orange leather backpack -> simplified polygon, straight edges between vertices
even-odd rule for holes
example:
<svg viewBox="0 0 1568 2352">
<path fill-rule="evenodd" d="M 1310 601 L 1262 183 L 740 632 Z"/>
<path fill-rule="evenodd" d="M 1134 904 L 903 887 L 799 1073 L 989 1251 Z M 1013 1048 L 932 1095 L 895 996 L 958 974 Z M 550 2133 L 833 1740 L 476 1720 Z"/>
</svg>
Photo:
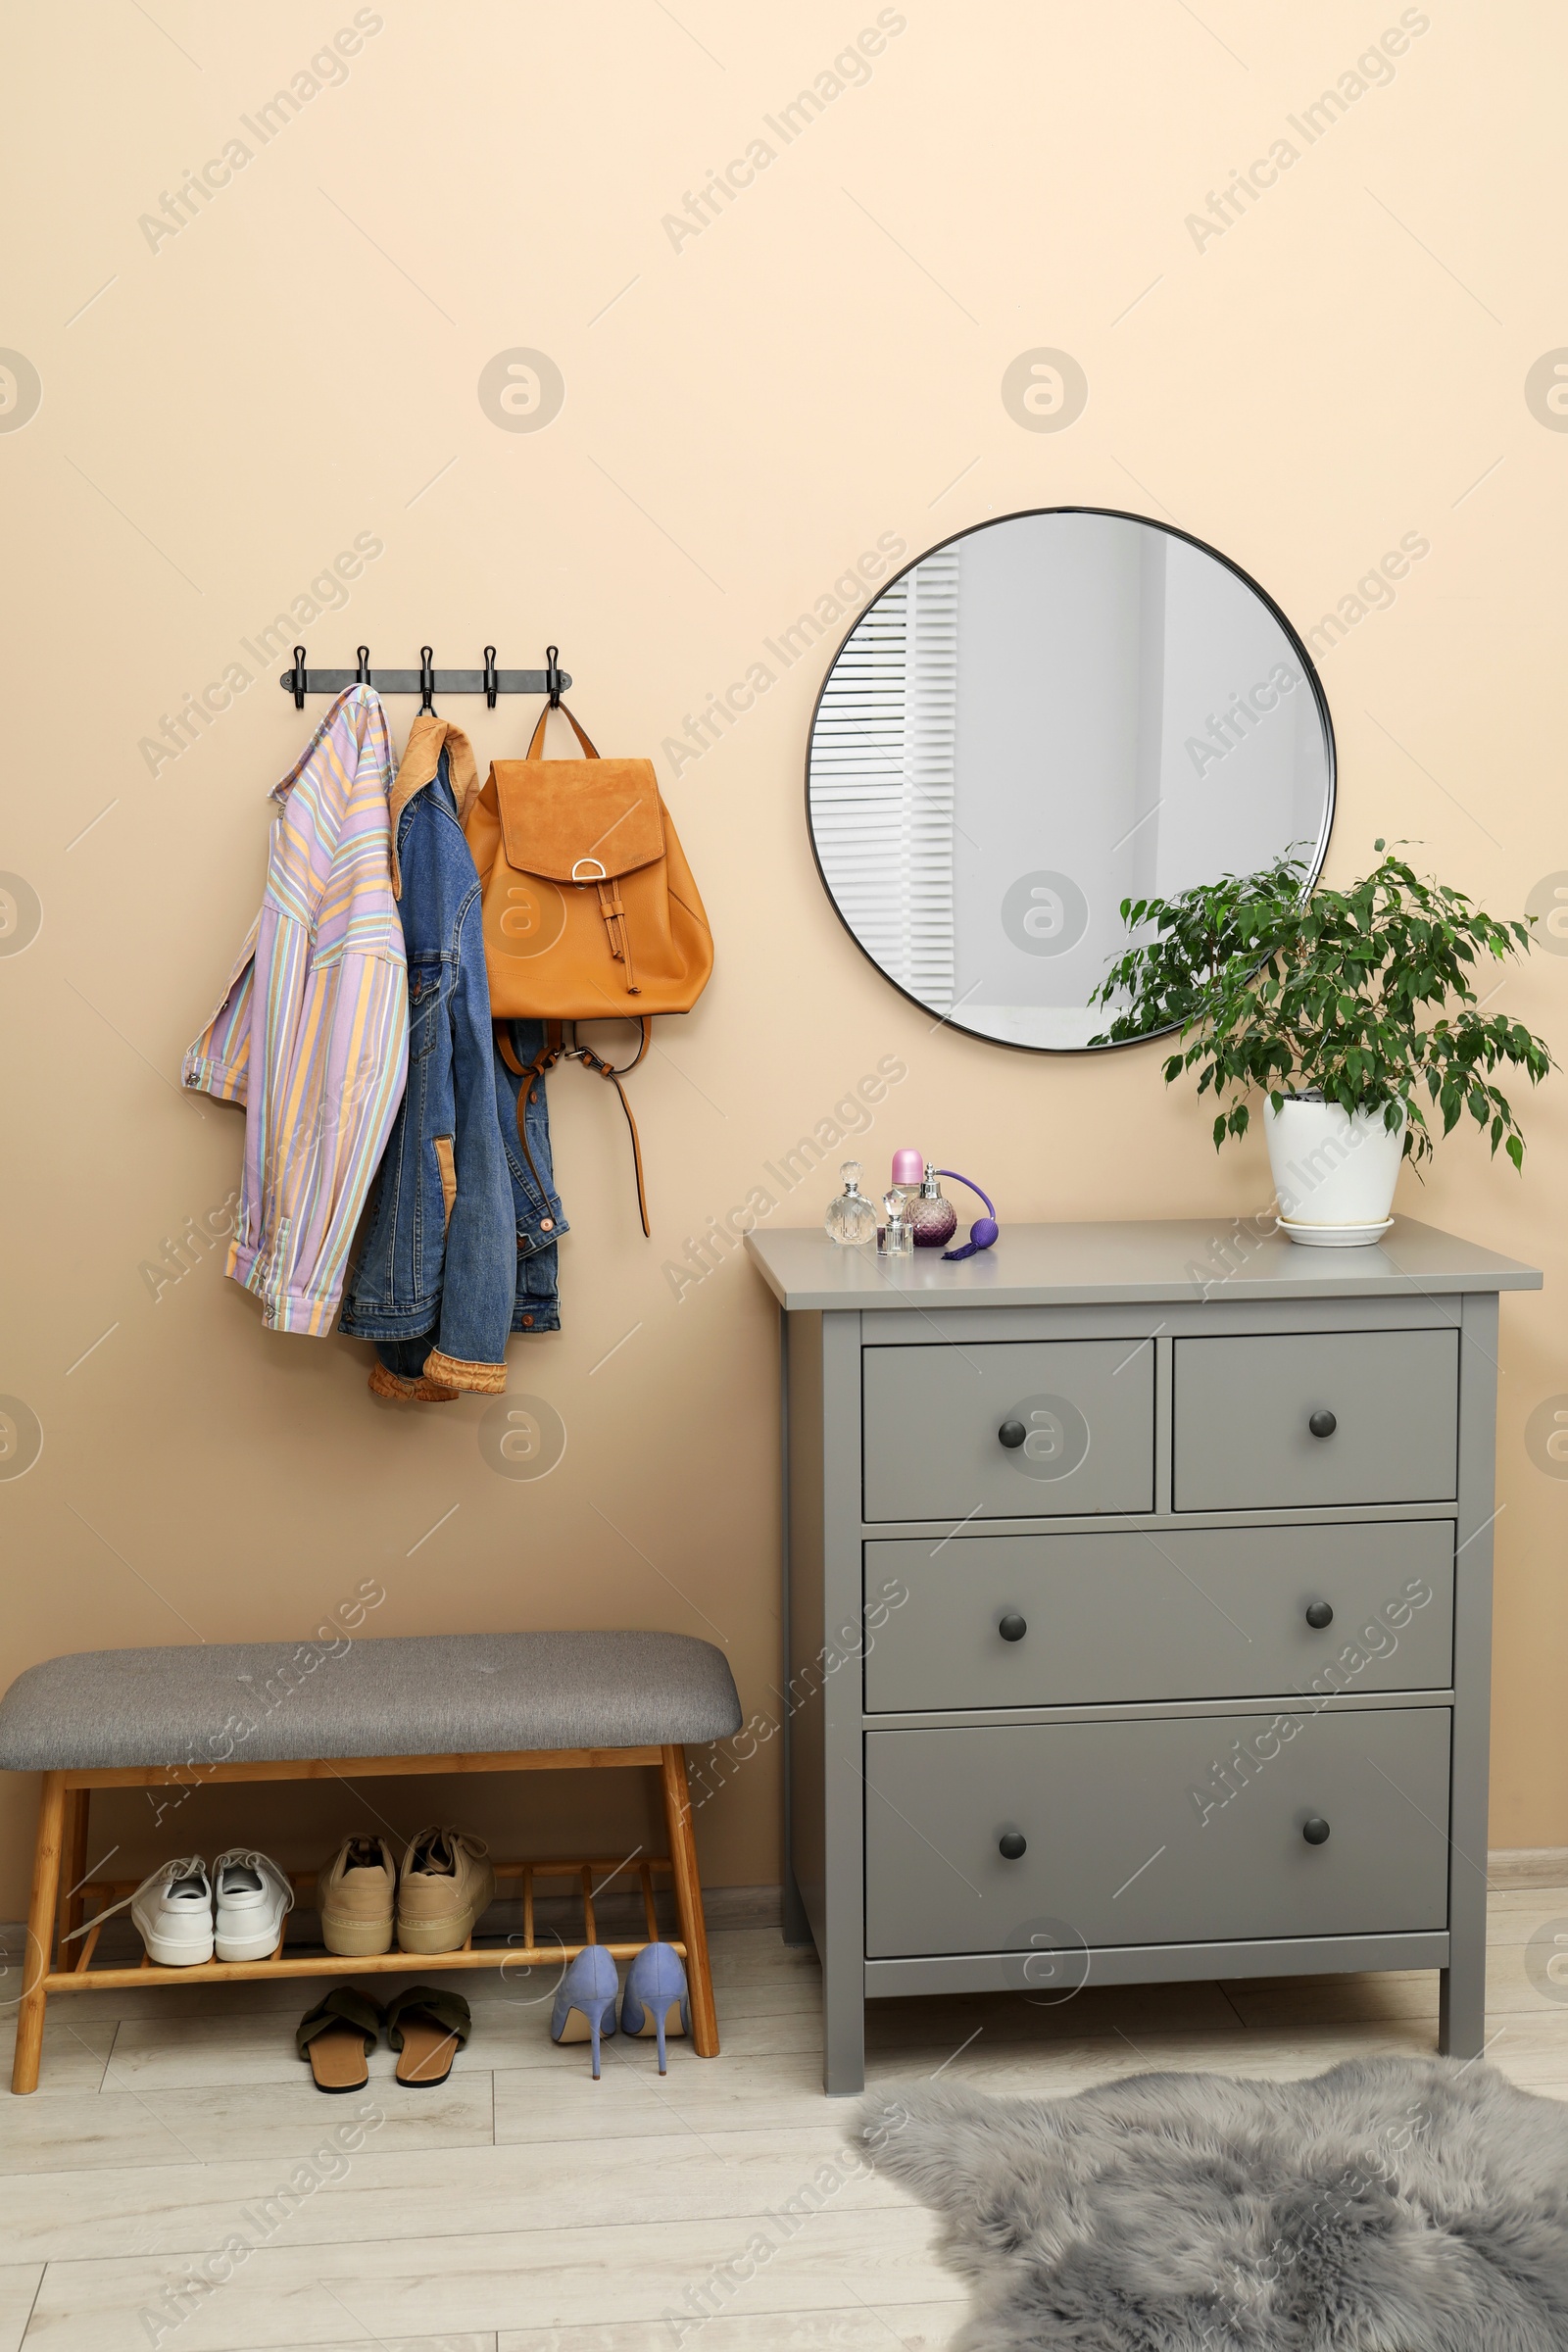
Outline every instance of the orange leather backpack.
<svg viewBox="0 0 1568 2352">
<path fill-rule="evenodd" d="M 545 760 L 541 755 L 550 706 L 541 713 L 524 760 L 493 761 L 485 786 L 466 810 L 465 829 L 482 884 L 482 919 L 492 1016 L 498 1025 L 528 1017 L 546 1023 L 546 1042 L 530 1065 L 520 1062 L 505 1025 L 498 1028 L 498 1045 L 508 1067 L 526 1082 L 518 1092 L 518 1132 L 526 1154 L 523 1115 L 528 1086 L 563 1057 L 577 1059 L 615 1085 L 630 1129 L 643 1231 L 650 1233 L 638 1134 L 621 1080 L 647 1054 L 654 1014 L 689 1011 L 710 976 L 714 951 L 703 904 L 647 759 L 603 759 L 563 703 L 583 757 Z M 632 1060 L 618 1069 L 576 1040 L 575 1023 L 627 1018 L 640 1024 L 641 1044 Z"/>
</svg>

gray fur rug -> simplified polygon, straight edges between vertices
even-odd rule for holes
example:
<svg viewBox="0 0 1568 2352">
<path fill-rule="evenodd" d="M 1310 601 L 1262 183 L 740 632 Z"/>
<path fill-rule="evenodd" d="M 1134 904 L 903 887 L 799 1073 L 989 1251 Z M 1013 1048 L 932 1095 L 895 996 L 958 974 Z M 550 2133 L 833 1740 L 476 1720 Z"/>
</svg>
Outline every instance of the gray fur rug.
<svg viewBox="0 0 1568 2352">
<path fill-rule="evenodd" d="M 1348 2062 L 1308 2081 L 1282 2082 L 1197 2074 L 1147 2074 L 1060 2100 L 1002 2099 L 957 2084 L 901 2083 L 866 2098 L 854 2135 L 877 2165 L 943 2217 L 942 2255 L 972 2285 L 972 2309 L 952 2352 L 1531 2352 L 1568 2349 L 1568 2105 L 1524 2093 L 1480 2061 L 1375 2059 Z"/>
</svg>

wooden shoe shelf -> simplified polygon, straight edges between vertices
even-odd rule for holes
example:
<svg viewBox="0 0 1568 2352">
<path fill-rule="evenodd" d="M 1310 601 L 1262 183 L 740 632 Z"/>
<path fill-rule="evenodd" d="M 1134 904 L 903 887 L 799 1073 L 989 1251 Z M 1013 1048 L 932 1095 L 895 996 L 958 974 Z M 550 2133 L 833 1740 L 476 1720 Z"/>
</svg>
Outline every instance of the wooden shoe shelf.
<svg viewBox="0 0 1568 2352">
<path fill-rule="evenodd" d="M 673 1888 L 679 1933 L 667 1939 L 686 1964 L 694 2049 L 702 2057 L 717 2056 L 719 2048 L 683 1747 L 663 1746 L 238 1763 L 173 1768 L 112 1767 L 47 1771 L 43 1779 L 13 2083 L 15 2092 L 30 2092 L 37 2083 L 46 2001 L 52 1996 L 139 1986 L 389 1973 L 419 1976 L 454 1970 L 510 1970 L 561 1964 L 594 1942 L 621 1961 L 658 1937 L 655 1874 L 667 1874 Z M 434 1954 L 400 1952 L 359 1958 L 280 1946 L 266 1960 L 167 1967 L 143 1959 L 132 1966 L 93 1965 L 104 1920 L 87 1916 L 131 1892 L 138 1882 L 113 1882 L 87 1877 L 90 1792 L 100 1789 L 302 1779 L 349 1782 L 368 1776 L 639 1767 L 659 1772 L 669 1849 L 667 1854 L 497 1861 L 496 1878 L 520 1885 L 521 1938 Z M 646 1935 L 635 1941 L 606 1941 L 598 1936 L 594 1902 L 629 1875 L 641 1890 Z M 539 1882 L 555 1888 L 563 1879 L 581 1894 L 583 1940 L 539 1939 L 534 1916 Z M 315 1872 L 290 1874 L 296 1888 L 315 1884 Z"/>
<path fill-rule="evenodd" d="M 647 1942 L 660 1940 L 653 1873 L 674 1874 L 669 1857 L 640 1857 L 629 1866 L 624 1857 L 595 1857 L 493 1862 L 497 1880 L 520 1880 L 524 1929 L 520 1939 L 509 1937 L 504 1945 L 475 1945 L 471 1935 L 460 1948 L 430 1955 L 394 1948 L 378 1956 L 343 1956 L 316 1948 L 287 1951 L 284 1941 L 265 1960 L 237 1962 L 214 1961 L 180 1966 L 158 1965 L 144 1954 L 138 1964 L 91 1967 L 104 1918 L 88 1919 L 67 1981 L 55 1970 L 46 1981 L 48 1990 L 114 1988 L 155 1983 L 186 1984 L 265 1978 L 396 1972 L 407 1975 L 450 1969 L 533 1967 L 571 1959 L 590 1943 L 600 1943 L 615 1959 L 629 1959 Z M 535 1884 L 538 1879 L 574 1881 L 583 1905 L 585 1934 L 581 1941 L 535 1941 Z M 634 1940 L 606 1942 L 598 1936 L 593 1901 L 631 1868 L 642 1892 L 646 1936 Z M 133 1892 L 140 1881 L 84 1881 L 76 1891 L 85 1905 L 93 1897 L 109 1905 Z M 315 1887 L 316 1872 L 287 1872 L 296 1891 Z M 688 1947 L 679 1937 L 663 1938 L 685 1961 Z"/>
</svg>

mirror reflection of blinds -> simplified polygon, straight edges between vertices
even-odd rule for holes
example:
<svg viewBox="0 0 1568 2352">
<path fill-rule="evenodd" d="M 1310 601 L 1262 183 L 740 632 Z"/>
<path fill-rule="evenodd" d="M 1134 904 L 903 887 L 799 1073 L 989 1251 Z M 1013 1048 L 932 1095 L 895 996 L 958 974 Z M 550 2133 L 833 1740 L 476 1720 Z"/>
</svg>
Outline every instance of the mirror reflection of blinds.
<svg viewBox="0 0 1568 2352">
<path fill-rule="evenodd" d="M 881 597 L 851 635 L 824 689 L 813 731 L 810 760 L 811 820 L 826 881 L 847 924 L 889 978 L 939 1012 L 952 1007 L 955 963 L 953 852 L 954 765 L 956 690 L 958 551 L 956 547 L 930 555 Z"/>
</svg>

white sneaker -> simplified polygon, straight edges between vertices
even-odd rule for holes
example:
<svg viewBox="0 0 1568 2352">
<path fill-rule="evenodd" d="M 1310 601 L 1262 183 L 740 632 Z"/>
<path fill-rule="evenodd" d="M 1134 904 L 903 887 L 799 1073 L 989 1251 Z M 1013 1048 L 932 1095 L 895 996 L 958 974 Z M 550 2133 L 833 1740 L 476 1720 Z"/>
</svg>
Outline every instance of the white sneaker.
<svg viewBox="0 0 1568 2352">
<path fill-rule="evenodd" d="M 149 1958 L 155 1965 L 175 1967 L 205 1963 L 214 1956 L 213 1895 L 205 1862 L 199 1855 L 163 1864 L 147 1877 L 129 1899 L 132 1920 L 141 1936 Z"/>
<path fill-rule="evenodd" d="M 294 1904 L 294 1892 L 289 1879 L 271 1859 L 254 1850 L 231 1849 L 219 1857 L 213 1870 L 216 1886 L 216 1950 L 220 1961 L 247 1961 L 270 1957 L 281 1943 L 284 1917 Z"/>
</svg>

